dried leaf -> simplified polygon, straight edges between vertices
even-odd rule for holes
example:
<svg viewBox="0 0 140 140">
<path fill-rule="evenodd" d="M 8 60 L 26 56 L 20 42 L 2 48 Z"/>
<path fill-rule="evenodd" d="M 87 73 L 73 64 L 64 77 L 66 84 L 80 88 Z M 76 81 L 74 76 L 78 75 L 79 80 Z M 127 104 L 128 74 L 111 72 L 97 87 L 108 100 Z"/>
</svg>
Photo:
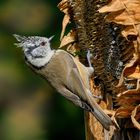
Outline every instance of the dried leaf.
<svg viewBox="0 0 140 140">
<path fill-rule="evenodd" d="M 133 109 L 134 109 L 134 107 L 130 107 L 130 106 L 126 108 L 122 107 L 121 107 L 118 109 L 117 110 L 115 114 L 116 117 L 121 118 L 129 118 Z"/>
<path fill-rule="evenodd" d="M 136 41 L 133 41 L 135 52 L 135 56 L 138 58 L 138 62 L 139 62 L 140 56 L 140 36 L 138 36 Z M 138 63 L 138 64 L 139 64 L 140 63 Z"/>
<path fill-rule="evenodd" d="M 125 7 L 123 3 L 119 0 L 113 0 L 107 5 L 106 5 L 99 9 L 100 14 L 101 13 L 108 12 L 114 12 L 125 9 Z M 124 3 L 127 3 L 129 1 L 127 0 L 123 0 Z"/>
<path fill-rule="evenodd" d="M 133 99 L 138 100 L 140 100 L 140 93 L 139 95 L 140 91 L 140 78 L 139 80 L 138 78 L 137 83 L 136 89 L 134 89 L 128 90 L 122 93 L 117 95 L 119 98 L 119 102 L 121 98 L 126 97 L 127 97 L 128 100 L 128 97 L 132 99 L 131 100 Z M 125 103 L 128 104 L 129 103 L 127 99 L 127 103 Z M 134 96 L 133 97 L 133 98 L 130 97 Z M 137 98 L 137 96 L 138 96 L 138 97 Z M 124 102 L 123 103 L 125 104 Z"/>
<path fill-rule="evenodd" d="M 139 24 L 140 22 L 140 1 L 138 0 L 132 0 L 134 1 L 126 0 L 112 0 L 109 4 L 105 6 L 100 9 L 99 8 L 99 12 L 113 12 L 109 14 L 106 18 L 111 22 L 113 22 L 124 25 L 130 25 Z"/>
<path fill-rule="evenodd" d="M 71 44 L 67 46 L 67 51 L 72 54 L 75 55 L 75 53 L 76 53 L 78 49 L 76 43 L 72 44 Z M 76 55 L 75 58 L 79 59 L 78 55 L 77 57 Z"/>
<path fill-rule="evenodd" d="M 106 18 L 108 21 L 117 23 L 118 24 L 127 25 L 131 25 L 140 24 L 140 11 L 138 11 L 138 12 L 134 14 L 134 12 L 131 12 L 131 14 L 127 14 L 129 13 L 125 10 L 121 10 L 116 12 L 110 13 L 108 14 Z"/>
<path fill-rule="evenodd" d="M 140 1 L 138 0 L 130 0 L 132 1 L 128 0 L 113 0 L 107 5 L 106 5 L 99 9 L 100 14 L 101 13 L 108 12 L 115 12 L 120 10 L 127 9 L 129 10 L 133 7 L 139 7 L 140 5 Z"/>
<path fill-rule="evenodd" d="M 140 105 L 136 106 L 134 110 L 132 112 L 131 119 L 135 127 L 140 130 L 140 122 L 139 124 L 138 120 L 140 117 L 139 118 L 140 114 Z M 138 118 L 137 116 L 138 114 Z"/>
<path fill-rule="evenodd" d="M 123 84 L 124 78 L 124 77 L 137 78 L 135 77 L 139 78 L 139 73 L 138 75 L 136 74 L 135 76 L 134 72 L 135 74 L 135 70 L 137 74 L 136 66 L 139 64 L 137 64 L 139 59 L 137 59 L 139 58 L 135 55 L 131 61 L 127 64 L 126 65 L 122 72 L 122 74 L 121 74 L 119 82 L 117 86 L 115 87 L 119 87 Z"/>
<path fill-rule="evenodd" d="M 136 89 L 134 89 L 128 90 L 118 95 L 117 101 L 119 106 L 121 106 L 118 110 L 117 108 L 116 115 L 118 117 L 123 117 L 125 118 L 130 116 L 132 111 L 140 102 L 140 78 L 137 82 L 137 86 Z"/>
<path fill-rule="evenodd" d="M 114 116 L 115 112 L 116 111 L 112 110 L 104 109 L 104 111 L 107 115 L 112 116 Z"/>
<path fill-rule="evenodd" d="M 58 7 L 61 11 L 65 13 L 62 23 L 62 29 L 60 39 L 61 41 L 64 35 L 65 31 L 65 30 L 68 24 L 69 22 L 70 24 L 70 20 L 69 9 L 70 8 L 67 0 L 62 0 L 58 5 Z"/>
<path fill-rule="evenodd" d="M 67 26 L 70 21 L 70 16 L 67 14 L 66 13 L 63 19 L 62 25 L 62 29 L 60 39 L 61 41 L 64 35 L 65 31 L 65 30 Z"/>
<path fill-rule="evenodd" d="M 75 37 L 76 39 L 76 33 L 73 29 L 72 31 L 70 31 L 67 35 L 62 38 L 61 43 L 59 48 L 65 47 L 66 46 L 76 41 Z"/>
<path fill-rule="evenodd" d="M 125 69 L 125 73 L 127 73 L 127 77 L 130 78 L 140 79 L 140 66 L 138 64 L 136 67 L 132 67 L 126 70 Z"/>
<path fill-rule="evenodd" d="M 57 7 L 61 10 L 59 11 L 65 12 L 63 13 L 68 14 L 69 4 L 68 5 L 68 0 L 62 0 L 58 5 Z"/>
<path fill-rule="evenodd" d="M 118 98 L 117 100 L 118 102 L 117 102 L 117 105 L 122 106 L 127 108 L 128 106 L 135 106 L 136 105 L 136 102 L 140 102 L 140 99 L 137 99 L 140 98 L 140 96 L 138 94 L 137 95 L 135 94 L 133 95 L 131 94 L 131 95 L 125 95 L 123 94 L 121 95 L 121 97 Z M 136 95 L 136 97 L 134 97 Z M 137 97 L 139 97 L 137 98 Z"/>
<path fill-rule="evenodd" d="M 131 26 L 128 26 L 121 31 L 123 32 L 121 32 L 124 37 L 128 40 L 127 37 L 128 35 L 132 35 L 137 36 L 138 34 L 138 30 L 135 29 L 134 26 L 130 25 Z"/>
</svg>

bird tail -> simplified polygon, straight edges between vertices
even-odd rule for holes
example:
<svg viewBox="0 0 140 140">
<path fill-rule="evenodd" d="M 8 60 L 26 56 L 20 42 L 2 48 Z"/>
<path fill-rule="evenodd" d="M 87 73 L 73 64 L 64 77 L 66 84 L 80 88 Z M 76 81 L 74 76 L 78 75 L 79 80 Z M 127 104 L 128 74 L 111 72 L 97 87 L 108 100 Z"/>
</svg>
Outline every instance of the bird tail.
<svg viewBox="0 0 140 140">
<path fill-rule="evenodd" d="M 88 97 L 89 103 L 92 108 L 91 112 L 95 117 L 102 125 L 105 129 L 109 130 L 111 125 L 113 125 L 113 123 L 109 116 L 103 112 L 102 108 L 97 104 L 92 95 Z"/>
</svg>

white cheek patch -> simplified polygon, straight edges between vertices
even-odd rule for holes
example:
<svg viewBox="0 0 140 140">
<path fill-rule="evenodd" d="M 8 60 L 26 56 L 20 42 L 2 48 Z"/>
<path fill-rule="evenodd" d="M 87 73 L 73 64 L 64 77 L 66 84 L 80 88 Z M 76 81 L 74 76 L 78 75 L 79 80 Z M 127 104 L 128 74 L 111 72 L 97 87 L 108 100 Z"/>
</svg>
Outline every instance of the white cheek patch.
<svg viewBox="0 0 140 140">
<path fill-rule="evenodd" d="M 37 67 L 41 67 L 48 63 L 51 58 L 54 54 L 54 51 L 53 50 L 49 52 L 49 54 L 44 57 L 38 58 L 34 58 L 30 55 L 31 56 L 27 55 L 27 57 L 28 61 L 33 65 Z"/>
<path fill-rule="evenodd" d="M 41 47 L 38 47 L 31 52 L 31 53 L 33 57 L 42 57 L 46 55 L 46 53 L 45 48 Z"/>
</svg>

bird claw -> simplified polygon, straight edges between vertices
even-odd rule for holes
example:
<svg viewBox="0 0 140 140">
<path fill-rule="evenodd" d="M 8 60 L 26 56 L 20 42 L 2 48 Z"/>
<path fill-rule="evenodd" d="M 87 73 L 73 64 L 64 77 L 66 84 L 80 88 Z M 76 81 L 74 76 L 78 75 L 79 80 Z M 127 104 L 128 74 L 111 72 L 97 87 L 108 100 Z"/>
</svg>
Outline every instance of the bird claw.
<svg viewBox="0 0 140 140">
<path fill-rule="evenodd" d="M 91 64 L 90 58 L 91 60 L 92 54 L 91 55 L 90 50 L 88 50 L 87 53 L 87 59 L 89 66 L 89 67 L 93 67 Z"/>
</svg>

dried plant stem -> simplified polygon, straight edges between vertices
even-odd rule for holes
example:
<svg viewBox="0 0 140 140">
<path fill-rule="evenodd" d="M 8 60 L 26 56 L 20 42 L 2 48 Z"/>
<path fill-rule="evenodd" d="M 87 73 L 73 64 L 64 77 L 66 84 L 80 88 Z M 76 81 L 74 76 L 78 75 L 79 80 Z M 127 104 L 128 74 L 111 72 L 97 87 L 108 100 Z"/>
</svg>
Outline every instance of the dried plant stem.
<svg viewBox="0 0 140 140">
<path fill-rule="evenodd" d="M 85 124 L 85 130 L 86 140 L 110 140 L 112 136 L 114 133 L 114 129 L 112 129 L 109 131 L 108 131 L 102 127 L 102 126 L 94 116 L 89 112 L 84 111 L 86 112 L 84 112 Z"/>
<path fill-rule="evenodd" d="M 103 130 L 102 126 L 98 127 L 95 128 L 95 124 L 98 123 L 94 116 L 90 113 L 89 112 L 85 112 L 84 116 L 85 118 L 85 128 L 86 140 L 95 140 L 93 139 L 103 140 L 103 138 L 102 135 L 103 137 L 102 128 Z M 101 133 L 96 133 L 99 132 Z M 100 128 L 100 132 L 99 130 Z"/>
</svg>

